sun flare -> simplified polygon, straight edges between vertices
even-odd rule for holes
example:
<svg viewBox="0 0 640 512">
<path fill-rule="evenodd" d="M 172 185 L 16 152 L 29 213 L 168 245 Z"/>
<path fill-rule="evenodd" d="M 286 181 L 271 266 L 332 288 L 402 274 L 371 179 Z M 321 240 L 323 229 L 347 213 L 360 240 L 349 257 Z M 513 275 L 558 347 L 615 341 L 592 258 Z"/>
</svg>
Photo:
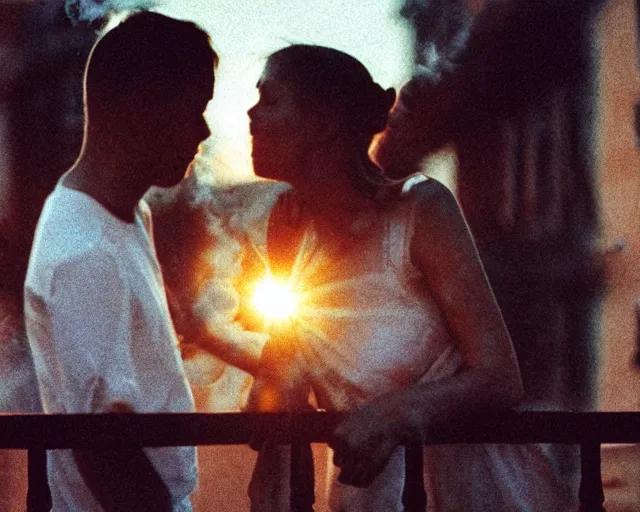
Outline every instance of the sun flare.
<svg viewBox="0 0 640 512">
<path fill-rule="evenodd" d="M 290 286 L 285 282 L 279 281 L 268 275 L 256 285 L 252 299 L 252 304 L 257 311 L 268 320 L 284 320 L 292 317 L 295 313 L 298 300 L 296 295 Z"/>
</svg>

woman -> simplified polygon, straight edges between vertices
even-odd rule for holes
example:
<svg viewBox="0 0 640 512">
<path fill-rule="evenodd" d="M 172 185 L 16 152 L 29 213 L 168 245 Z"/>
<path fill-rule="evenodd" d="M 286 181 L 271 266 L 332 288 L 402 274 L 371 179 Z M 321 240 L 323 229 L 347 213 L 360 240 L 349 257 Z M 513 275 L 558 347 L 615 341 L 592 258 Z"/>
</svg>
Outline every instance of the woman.
<svg viewBox="0 0 640 512">
<path fill-rule="evenodd" d="M 342 52 L 319 46 L 293 45 L 271 54 L 258 84 L 260 100 L 248 113 L 251 125 L 253 166 L 258 177 L 289 182 L 294 191 L 283 195 L 270 216 L 268 246 L 272 272 L 286 275 L 301 297 L 296 316 L 272 335 L 263 352 L 263 369 L 255 381 L 252 405 L 260 410 L 273 410 L 273 393 L 259 393 L 270 386 L 281 392 L 278 407 L 302 407 L 310 388 L 319 409 L 353 411 L 336 433 L 334 461 L 342 470 L 339 481 L 332 484 L 331 509 L 343 511 L 402 510 L 403 465 L 404 451 L 397 445 L 423 432 L 428 425 L 443 422 L 474 409 L 514 406 L 521 399 L 522 388 L 514 350 L 462 215 L 449 189 L 432 179 L 425 179 L 410 188 L 384 178 L 367 154 L 374 135 L 384 129 L 396 95 L 393 89 L 382 90 L 359 61 Z M 263 446 L 250 489 L 255 510 L 287 508 L 286 499 L 270 486 L 282 454 Z"/>
</svg>

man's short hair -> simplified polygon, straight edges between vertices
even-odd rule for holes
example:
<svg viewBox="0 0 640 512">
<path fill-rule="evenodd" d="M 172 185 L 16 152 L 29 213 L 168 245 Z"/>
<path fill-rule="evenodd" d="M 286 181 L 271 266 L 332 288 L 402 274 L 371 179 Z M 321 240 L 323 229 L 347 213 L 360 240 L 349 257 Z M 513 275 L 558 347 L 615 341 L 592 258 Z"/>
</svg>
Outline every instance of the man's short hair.
<svg viewBox="0 0 640 512">
<path fill-rule="evenodd" d="M 178 100 L 195 87 L 209 87 L 213 95 L 214 71 L 219 58 L 212 47 L 208 34 L 192 22 L 178 20 L 153 12 L 140 12 L 134 14 L 99 38 L 89 57 L 85 78 L 85 101 L 89 112 L 104 114 L 125 105 L 141 108 L 147 106 L 161 108 L 163 103 Z"/>
</svg>

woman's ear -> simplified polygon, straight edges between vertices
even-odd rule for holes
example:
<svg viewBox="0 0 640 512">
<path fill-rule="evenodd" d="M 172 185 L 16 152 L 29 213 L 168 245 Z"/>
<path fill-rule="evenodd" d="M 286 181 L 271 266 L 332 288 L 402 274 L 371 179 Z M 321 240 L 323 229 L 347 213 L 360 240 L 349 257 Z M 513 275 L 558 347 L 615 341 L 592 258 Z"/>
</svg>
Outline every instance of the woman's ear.
<svg viewBox="0 0 640 512">
<path fill-rule="evenodd" d="M 330 111 L 314 114 L 312 122 L 308 123 L 309 131 L 308 136 L 319 143 L 323 143 L 333 141 L 338 137 L 341 132 L 341 120 L 335 112 Z"/>
</svg>

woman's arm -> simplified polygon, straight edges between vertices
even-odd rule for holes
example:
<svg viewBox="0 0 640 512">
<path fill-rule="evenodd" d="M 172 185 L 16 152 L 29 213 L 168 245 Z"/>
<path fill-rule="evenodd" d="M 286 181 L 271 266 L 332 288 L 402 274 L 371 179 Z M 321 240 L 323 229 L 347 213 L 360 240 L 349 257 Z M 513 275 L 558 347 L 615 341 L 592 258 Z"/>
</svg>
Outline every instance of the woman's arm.
<svg viewBox="0 0 640 512">
<path fill-rule="evenodd" d="M 254 376 L 259 372 L 262 349 L 262 343 L 258 342 L 259 335 L 252 336 L 253 333 L 246 333 L 238 331 L 236 337 L 243 336 L 241 341 L 234 339 L 232 333 L 227 336 L 231 339 L 226 339 L 211 332 L 206 322 L 191 311 L 189 306 L 176 307 L 175 302 L 171 313 L 177 333 L 181 339 L 180 349 L 185 360 L 197 353 L 197 349 L 201 349 L 218 358 L 225 363 L 232 365 Z"/>
<path fill-rule="evenodd" d="M 446 323 L 463 359 L 463 367 L 456 375 L 441 382 L 441 386 L 427 386 L 439 391 L 429 392 L 426 397 L 431 404 L 424 410 L 420 410 L 423 421 L 445 421 L 451 416 L 470 408 L 509 407 L 517 403 L 522 397 L 522 386 L 515 352 L 500 311 L 479 258 L 473 239 L 454 196 L 445 186 L 432 179 L 417 185 L 415 192 L 419 203 L 414 234 L 411 244 L 411 255 L 413 263 L 421 272 L 426 285 L 444 315 Z"/>
<path fill-rule="evenodd" d="M 165 286 L 167 290 L 167 297 L 173 321 L 177 332 L 183 341 L 181 345 L 184 357 L 193 352 L 189 347 L 196 347 L 204 350 L 223 361 L 256 377 L 260 372 L 265 377 L 265 367 L 273 358 L 262 358 L 265 335 L 259 328 L 254 332 L 252 327 L 235 330 L 231 328 L 214 331 L 207 326 L 207 321 L 195 311 L 194 304 L 198 295 L 202 293 L 199 288 L 204 280 L 213 282 L 216 278 L 215 273 L 207 261 L 208 242 L 201 247 L 191 241 L 186 250 L 187 255 L 186 276 L 197 275 L 198 279 L 191 279 L 192 283 L 185 286 L 185 280 L 181 273 L 184 265 L 173 262 L 169 256 L 174 255 L 177 262 L 183 261 L 182 252 L 174 253 L 174 246 L 168 243 L 159 253 L 164 255 L 168 263 L 163 270 L 168 277 Z M 300 211 L 300 207 L 293 193 L 286 192 L 280 195 L 277 202 L 269 213 L 268 228 L 268 248 L 269 272 L 275 275 L 286 275 L 290 270 L 296 257 L 302 227 L 298 226 Z M 207 233 L 205 220 L 201 213 L 194 210 L 189 221 L 193 226 L 192 230 L 197 233 Z M 242 302 L 246 300 L 245 294 L 250 293 L 250 287 L 236 288 Z M 166 233 L 163 240 L 171 240 Z M 270 343 L 273 350 L 277 344 Z M 241 318 L 240 323 L 244 321 L 250 318 Z M 198 271 L 205 274 L 199 276 Z"/>
<path fill-rule="evenodd" d="M 355 485 L 367 485 L 383 468 L 393 449 L 407 439 L 423 433 L 432 425 L 450 421 L 464 414 L 489 408 L 506 408 L 517 404 L 523 393 L 516 356 L 503 320 L 479 259 L 473 240 L 457 203 L 451 192 L 435 180 L 429 180 L 416 186 L 418 206 L 414 235 L 411 244 L 412 261 L 422 274 L 426 285 L 440 308 L 463 361 L 461 369 L 452 376 L 435 381 L 418 383 L 406 389 L 382 397 L 351 414 L 336 431 L 336 440 L 332 445 L 336 451 L 335 462 L 343 468 L 340 480 Z"/>
</svg>

